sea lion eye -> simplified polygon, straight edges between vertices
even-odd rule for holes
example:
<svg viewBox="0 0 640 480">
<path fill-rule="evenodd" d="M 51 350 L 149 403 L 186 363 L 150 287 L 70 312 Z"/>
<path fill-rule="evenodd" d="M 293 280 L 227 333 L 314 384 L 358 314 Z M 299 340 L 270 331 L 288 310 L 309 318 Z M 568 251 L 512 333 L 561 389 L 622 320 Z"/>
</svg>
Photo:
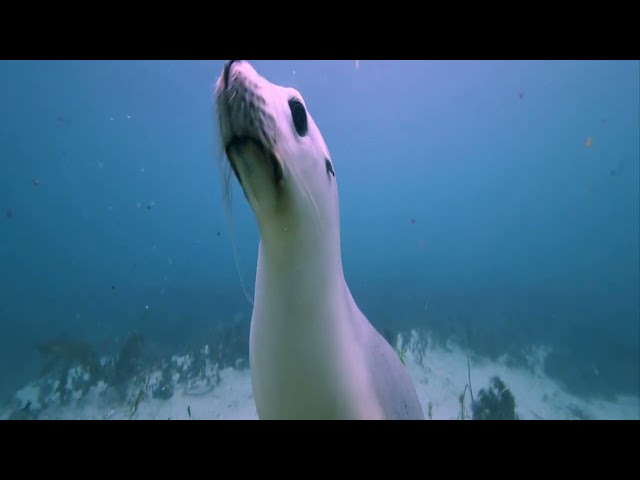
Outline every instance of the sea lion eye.
<svg viewBox="0 0 640 480">
<path fill-rule="evenodd" d="M 288 101 L 290 109 L 294 126 L 298 135 L 302 137 L 306 135 L 307 131 L 307 116 L 305 108 L 299 100 L 293 98 Z"/>
</svg>

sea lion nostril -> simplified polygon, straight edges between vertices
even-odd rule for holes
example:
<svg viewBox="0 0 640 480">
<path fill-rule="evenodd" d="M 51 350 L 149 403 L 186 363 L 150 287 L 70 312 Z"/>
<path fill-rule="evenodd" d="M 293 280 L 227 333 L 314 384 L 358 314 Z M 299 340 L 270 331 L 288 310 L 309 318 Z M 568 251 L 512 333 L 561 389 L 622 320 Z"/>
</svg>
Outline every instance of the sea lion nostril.
<svg viewBox="0 0 640 480">
<path fill-rule="evenodd" d="M 225 63 L 223 75 L 224 79 L 224 85 L 225 89 L 228 88 L 229 84 L 229 78 L 230 68 L 234 62 L 238 61 L 236 60 L 230 60 Z"/>
</svg>

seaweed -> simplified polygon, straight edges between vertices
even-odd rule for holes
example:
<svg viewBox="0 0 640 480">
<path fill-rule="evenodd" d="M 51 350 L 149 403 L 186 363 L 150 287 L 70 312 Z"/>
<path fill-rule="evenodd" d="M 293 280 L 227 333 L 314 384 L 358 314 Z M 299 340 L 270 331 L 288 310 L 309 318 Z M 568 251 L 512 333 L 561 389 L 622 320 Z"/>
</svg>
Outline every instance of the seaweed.
<svg viewBox="0 0 640 480">
<path fill-rule="evenodd" d="M 468 352 L 467 355 L 468 382 L 459 398 L 461 411 L 460 415 L 460 419 L 464 420 L 466 418 L 464 406 L 464 400 L 467 388 L 469 389 L 471 400 L 472 420 L 517 420 L 518 418 L 515 412 L 515 399 L 513 395 L 501 379 L 497 376 L 492 377 L 490 381 L 490 385 L 488 389 L 481 389 L 478 393 L 478 399 L 474 398 L 471 381 L 470 366 L 470 357 Z"/>
<path fill-rule="evenodd" d="M 122 400 L 126 396 L 128 383 L 142 370 L 142 364 L 141 360 L 143 351 L 143 340 L 142 336 L 134 332 L 130 332 L 126 338 L 115 360 L 112 364 L 112 368 L 107 382 L 110 387 L 114 387 Z"/>
<path fill-rule="evenodd" d="M 172 378 L 172 372 L 168 364 L 162 371 L 160 381 L 154 386 L 151 394 L 153 398 L 158 399 L 165 400 L 169 400 L 173 396 L 174 392 Z"/>
<path fill-rule="evenodd" d="M 70 392 L 67 386 L 69 377 L 69 373 L 72 368 L 77 367 L 87 373 L 90 378 L 86 379 L 79 377 L 72 378 L 74 388 L 82 390 L 81 399 L 95 383 L 101 378 L 102 369 L 95 353 L 88 343 L 84 341 L 62 337 L 39 344 L 37 348 L 40 354 L 44 357 L 46 362 L 41 372 L 40 378 L 50 374 L 57 368 L 59 372 L 58 386 L 55 391 L 58 395 L 61 403 L 66 403 Z"/>
<path fill-rule="evenodd" d="M 418 330 L 417 332 L 415 344 L 413 350 L 414 355 L 417 363 L 425 368 L 424 361 L 425 357 L 429 347 L 430 341 L 430 334 L 423 330 Z"/>
<path fill-rule="evenodd" d="M 475 420 L 517 420 L 518 417 L 515 411 L 515 399 L 513 395 L 500 378 L 496 376 L 491 378 L 489 389 L 481 389 L 478 394 L 478 399 L 472 405 L 472 418 Z"/>
<path fill-rule="evenodd" d="M 569 411 L 576 418 L 580 420 L 592 420 L 592 417 L 587 414 L 582 408 L 574 404 L 572 404 L 567 407 L 568 412 Z"/>
<path fill-rule="evenodd" d="M 464 420 L 468 418 L 468 416 L 465 411 L 464 405 L 464 401 L 466 392 L 470 385 L 466 384 L 462 394 L 459 396 L 460 412 L 460 420 Z"/>
<path fill-rule="evenodd" d="M 395 347 L 394 349 L 398 355 L 400 360 L 403 365 L 406 365 L 406 354 L 408 350 L 407 343 L 402 343 L 404 344 L 400 347 Z"/>
<path fill-rule="evenodd" d="M 12 410 L 8 418 L 10 420 L 38 420 L 38 412 L 32 409 L 32 401 L 27 401 L 23 407 Z"/>
<path fill-rule="evenodd" d="M 132 419 L 137 412 L 140 404 L 147 396 L 146 391 L 148 387 L 149 383 L 149 377 L 147 376 L 144 382 L 140 387 L 138 392 L 132 403 L 131 408 L 129 419 Z"/>
<path fill-rule="evenodd" d="M 469 417 L 465 413 L 464 403 L 465 395 L 468 388 L 469 390 L 471 399 L 472 409 L 475 402 L 472 387 L 471 381 L 470 366 L 470 357 L 468 349 L 468 344 L 467 339 L 465 333 L 465 342 L 467 346 L 467 359 L 468 379 L 468 383 L 466 384 L 462 393 L 459 397 L 460 409 L 461 413 L 460 414 L 460 420 L 464 420 Z"/>
<path fill-rule="evenodd" d="M 211 360 L 219 365 L 221 369 L 229 367 L 238 369 L 242 369 L 248 367 L 249 361 L 249 341 L 250 323 L 239 319 L 236 319 L 229 323 L 225 322 L 220 322 L 217 327 L 214 341 L 211 342 Z"/>
</svg>

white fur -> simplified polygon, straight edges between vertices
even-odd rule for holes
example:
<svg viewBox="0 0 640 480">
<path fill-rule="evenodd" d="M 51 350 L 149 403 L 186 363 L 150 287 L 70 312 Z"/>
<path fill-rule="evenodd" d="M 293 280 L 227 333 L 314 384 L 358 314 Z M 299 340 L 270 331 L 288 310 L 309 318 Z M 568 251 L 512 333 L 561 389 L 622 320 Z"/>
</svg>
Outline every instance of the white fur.
<svg viewBox="0 0 640 480">
<path fill-rule="evenodd" d="M 264 101 L 266 109 L 275 121 L 275 155 L 282 167 L 283 178 L 279 186 L 274 183 L 271 169 L 255 149 L 248 148 L 235 159 L 245 192 L 257 219 L 260 236 L 255 292 L 250 338 L 250 360 L 253 390 L 258 414 L 260 419 L 423 419 L 423 413 L 412 383 L 395 351 L 371 325 L 358 308 L 345 281 L 341 259 L 339 205 L 336 178 L 327 172 L 326 161 L 331 157 L 320 132 L 307 109 L 308 133 L 302 137 L 296 134 L 288 102 L 293 95 L 304 104 L 304 100 L 296 90 L 275 85 L 263 78 L 247 62 L 235 62 L 230 69 L 229 83 L 240 82 Z M 234 101 L 225 95 L 222 75 L 216 89 L 222 141 L 228 140 L 234 122 L 223 103 Z"/>
</svg>

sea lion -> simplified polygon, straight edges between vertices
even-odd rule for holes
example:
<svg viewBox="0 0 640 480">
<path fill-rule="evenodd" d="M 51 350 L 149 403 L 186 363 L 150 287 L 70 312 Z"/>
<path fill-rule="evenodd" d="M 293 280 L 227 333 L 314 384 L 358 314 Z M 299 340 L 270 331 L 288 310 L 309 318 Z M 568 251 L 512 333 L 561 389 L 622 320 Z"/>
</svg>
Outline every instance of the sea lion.
<svg viewBox="0 0 640 480">
<path fill-rule="evenodd" d="M 299 91 L 274 84 L 262 77 L 246 61 L 227 61 L 217 82 L 215 94 L 219 135 L 230 165 L 256 217 L 260 238 L 250 335 L 250 372 L 257 411 L 259 419 L 425 419 L 413 384 L 395 350 L 375 329 L 356 305 L 344 277 L 341 254 L 338 192 L 335 169 L 325 142 Z"/>
</svg>

